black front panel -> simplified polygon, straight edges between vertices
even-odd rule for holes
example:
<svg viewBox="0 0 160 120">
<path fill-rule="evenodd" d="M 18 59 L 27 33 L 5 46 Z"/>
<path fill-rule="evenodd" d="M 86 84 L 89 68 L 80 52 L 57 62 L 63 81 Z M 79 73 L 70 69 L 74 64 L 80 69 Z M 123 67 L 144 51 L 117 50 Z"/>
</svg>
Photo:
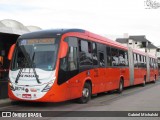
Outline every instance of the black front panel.
<svg viewBox="0 0 160 120">
<path fill-rule="evenodd" d="M 58 83 L 59 85 L 65 82 L 69 79 L 73 77 L 79 73 L 79 71 L 78 66 L 79 68 L 78 61 L 78 49 L 77 45 L 78 39 L 74 37 L 69 37 L 64 40 L 68 43 L 69 46 L 68 51 L 68 52 L 66 57 L 60 59 L 59 71 L 58 78 Z"/>
</svg>

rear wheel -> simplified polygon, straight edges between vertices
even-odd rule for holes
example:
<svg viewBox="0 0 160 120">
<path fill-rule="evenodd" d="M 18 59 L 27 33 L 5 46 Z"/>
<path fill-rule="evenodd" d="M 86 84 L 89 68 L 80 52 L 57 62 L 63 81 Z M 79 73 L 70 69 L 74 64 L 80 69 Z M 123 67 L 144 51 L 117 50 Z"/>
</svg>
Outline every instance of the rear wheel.
<svg viewBox="0 0 160 120">
<path fill-rule="evenodd" d="M 154 83 L 156 83 L 156 74 L 154 79 L 153 82 Z"/>
<path fill-rule="evenodd" d="M 146 76 L 144 76 L 144 79 L 142 85 L 144 88 L 146 84 Z"/>
<path fill-rule="evenodd" d="M 123 87 L 123 80 L 121 78 L 119 85 L 119 89 L 118 87 L 117 91 L 119 94 L 122 93 L 124 85 Z"/>
<path fill-rule="evenodd" d="M 89 83 L 85 83 L 82 91 L 82 95 L 81 98 L 78 99 L 78 102 L 82 104 L 85 103 L 87 103 L 91 98 L 91 85 Z"/>
</svg>

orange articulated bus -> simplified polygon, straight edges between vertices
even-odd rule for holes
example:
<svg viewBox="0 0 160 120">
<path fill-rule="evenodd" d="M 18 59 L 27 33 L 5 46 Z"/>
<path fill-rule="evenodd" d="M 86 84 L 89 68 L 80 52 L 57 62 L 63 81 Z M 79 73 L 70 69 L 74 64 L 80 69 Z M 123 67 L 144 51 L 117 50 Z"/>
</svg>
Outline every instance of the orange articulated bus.
<svg viewBox="0 0 160 120">
<path fill-rule="evenodd" d="M 120 93 L 122 92 L 124 87 L 140 84 L 144 86 L 146 82 L 156 81 L 158 74 L 158 68 L 157 61 L 156 57 L 147 54 L 131 48 L 126 47 L 114 41 L 108 39 L 87 31 L 79 29 L 58 29 L 54 30 L 49 30 L 34 32 L 22 35 L 18 39 L 16 43 L 9 53 L 9 58 L 12 59 L 9 72 L 9 85 L 8 90 L 9 98 L 13 100 L 24 101 L 47 102 L 59 102 L 73 99 L 77 99 L 81 103 L 87 103 L 90 99 L 92 94 L 95 94 L 108 91 L 116 90 Z"/>
</svg>

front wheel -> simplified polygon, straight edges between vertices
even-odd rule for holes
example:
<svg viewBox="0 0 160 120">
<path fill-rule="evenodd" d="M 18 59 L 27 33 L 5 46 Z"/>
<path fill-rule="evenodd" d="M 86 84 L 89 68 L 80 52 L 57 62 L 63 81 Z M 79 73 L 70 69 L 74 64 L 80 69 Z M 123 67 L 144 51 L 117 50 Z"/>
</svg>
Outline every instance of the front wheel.
<svg viewBox="0 0 160 120">
<path fill-rule="evenodd" d="M 85 83 L 82 91 L 82 95 L 81 98 L 78 99 L 78 102 L 84 104 L 82 103 L 87 103 L 91 98 L 91 85 L 89 83 Z"/>
</svg>

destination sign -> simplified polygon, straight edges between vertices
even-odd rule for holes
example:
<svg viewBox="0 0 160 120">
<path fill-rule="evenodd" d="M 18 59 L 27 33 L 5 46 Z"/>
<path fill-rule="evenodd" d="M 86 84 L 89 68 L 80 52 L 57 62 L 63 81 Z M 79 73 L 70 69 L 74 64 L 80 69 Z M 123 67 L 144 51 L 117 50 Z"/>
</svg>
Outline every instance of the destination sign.
<svg viewBox="0 0 160 120">
<path fill-rule="evenodd" d="M 41 39 L 25 39 L 20 41 L 20 45 L 26 45 L 39 44 L 54 44 L 55 42 L 55 38 L 43 38 Z"/>
</svg>

